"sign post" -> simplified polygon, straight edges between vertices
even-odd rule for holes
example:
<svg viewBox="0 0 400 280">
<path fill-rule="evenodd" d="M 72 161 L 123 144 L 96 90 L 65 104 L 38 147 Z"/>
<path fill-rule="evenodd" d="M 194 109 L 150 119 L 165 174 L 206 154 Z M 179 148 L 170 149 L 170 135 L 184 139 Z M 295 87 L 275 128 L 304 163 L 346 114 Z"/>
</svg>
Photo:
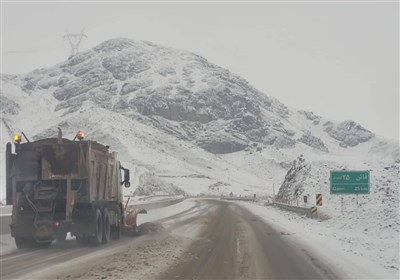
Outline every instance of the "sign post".
<svg viewBox="0 0 400 280">
<path fill-rule="evenodd" d="M 370 175 L 369 171 L 350 171 L 342 170 L 340 171 L 330 171 L 330 190 L 331 194 L 341 194 L 341 214 L 343 214 L 344 199 L 343 196 L 345 194 L 356 194 L 356 206 L 358 209 L 358 194 L 370 194 Z"/>
<path fill-rule="evenodd" d="M 341 195 L 341 213 L 343 216 L 343 206 L 344 204 L 343 195 Z"/>
</svg>

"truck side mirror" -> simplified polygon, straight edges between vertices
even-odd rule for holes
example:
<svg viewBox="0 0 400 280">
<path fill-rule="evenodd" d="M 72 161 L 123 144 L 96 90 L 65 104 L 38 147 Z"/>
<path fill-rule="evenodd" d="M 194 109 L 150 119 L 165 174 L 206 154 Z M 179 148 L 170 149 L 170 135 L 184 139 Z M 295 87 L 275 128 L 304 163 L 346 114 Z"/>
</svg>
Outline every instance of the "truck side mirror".
<svg viewBox="0 0 400 280">
<path fill-rule="evenodd" d="M 130 174 L 129 169 L 123 169 L 124 171 L 124 186 L 127 188 L 131 187 L 130 186 Z"/>
</svg>

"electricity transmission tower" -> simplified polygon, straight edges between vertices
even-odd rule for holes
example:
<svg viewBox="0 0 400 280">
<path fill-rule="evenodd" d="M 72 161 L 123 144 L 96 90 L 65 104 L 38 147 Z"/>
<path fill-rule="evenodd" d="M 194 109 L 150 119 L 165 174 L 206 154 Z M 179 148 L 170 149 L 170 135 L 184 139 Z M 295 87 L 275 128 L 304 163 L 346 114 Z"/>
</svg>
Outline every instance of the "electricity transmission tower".
<svg viewBox="0 0 400 280">
<path fill-rule="evenodd" d="M 82 29 L 81 33 L 70 33 L 67 29 L 66 31 L 66 35 L 64 35 L 64 38 L 67 38 L 71 47 L 71 56 L 74 55 L 76 55 L 79 51 L 79 49 L 78 49 L 81 42 L 84 37 L 88 37 L 84 34 L 84 29 Z"/>
</svg>

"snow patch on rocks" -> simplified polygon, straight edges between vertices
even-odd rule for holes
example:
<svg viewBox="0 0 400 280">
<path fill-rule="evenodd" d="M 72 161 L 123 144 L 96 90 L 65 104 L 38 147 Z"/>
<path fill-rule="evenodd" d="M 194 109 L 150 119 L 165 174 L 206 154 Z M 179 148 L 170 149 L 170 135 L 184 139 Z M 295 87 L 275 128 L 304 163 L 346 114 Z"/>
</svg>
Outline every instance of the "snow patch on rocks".
<svg viewBox="0 0 400 280">
<path fill-rule="evenodd" d="M 328 150 L 323 141 L 319 138 L 315 136 L 313 136 L 309 130 L 306 130 L 302 136 L 297 140 L 311 147 L 324 152 L 328 152 Z"/>
<path fill-rule="evenodd" d="M 335 139 L 339 141 L 340 146 L 345 148 L 349 146 L 352 147 L 357 145 L 363 142 L 370 140 L 374 135 L 372 132 L 366 129 L 359 124 L 350 120 L 342 122 L 337 125 L 335 125 L 330 122 L 324 124 L 325 130 L 328 134 L 330 136 Z"/>
<path fill-rule="evenodd" d="M 156 174 L 149 172 L 139 175 L 139 184 L 136 188 L 132 195 L 135 196 L 139 196 L 160 195 L 185 195 L 184 191 L 173 184 L 167 183 L 159 178 Z"/>
</svg>

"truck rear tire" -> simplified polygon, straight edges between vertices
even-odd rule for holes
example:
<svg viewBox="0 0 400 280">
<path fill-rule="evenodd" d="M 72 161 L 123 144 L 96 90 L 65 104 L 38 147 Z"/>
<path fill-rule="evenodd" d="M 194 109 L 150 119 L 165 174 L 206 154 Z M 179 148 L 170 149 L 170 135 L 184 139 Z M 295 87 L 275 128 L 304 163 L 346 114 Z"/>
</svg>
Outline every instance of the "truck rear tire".
<svg viewBox="0 0 400 280">
<path fill-rule="evenodd" d="M 108 243 L 108 242 L 110 238 L 110 220 L 107 208 L 104 208 L 103 213 L 103 230 L 102 243 L 104 244 Z"/>
<path fill-rule="evenodd" d="M 91 237 L 91 243 L 95 246 L 97 246 L 101 244 L 103 239 L 103 219 L 102 214 L 99 208 L 96 208 L 95 217 L 95 235 Z"/>
<path fill-rule="evenodd" d="M 34 241 L 33 237 L 15 237 L 15 243 L 18 249 L 23 249 L 32 247 L 34 243 Z"/>
<path fill-rule="evenodd" d="M 121 224 L 121 213 L 119 209 L 118 210 L 116 213 L 117 219 L 116 224 L 111 226 L 111 237 L 116 240 L 119 240 L 121 236 L 121 229 L 122 231 Z"/>
</svg>

